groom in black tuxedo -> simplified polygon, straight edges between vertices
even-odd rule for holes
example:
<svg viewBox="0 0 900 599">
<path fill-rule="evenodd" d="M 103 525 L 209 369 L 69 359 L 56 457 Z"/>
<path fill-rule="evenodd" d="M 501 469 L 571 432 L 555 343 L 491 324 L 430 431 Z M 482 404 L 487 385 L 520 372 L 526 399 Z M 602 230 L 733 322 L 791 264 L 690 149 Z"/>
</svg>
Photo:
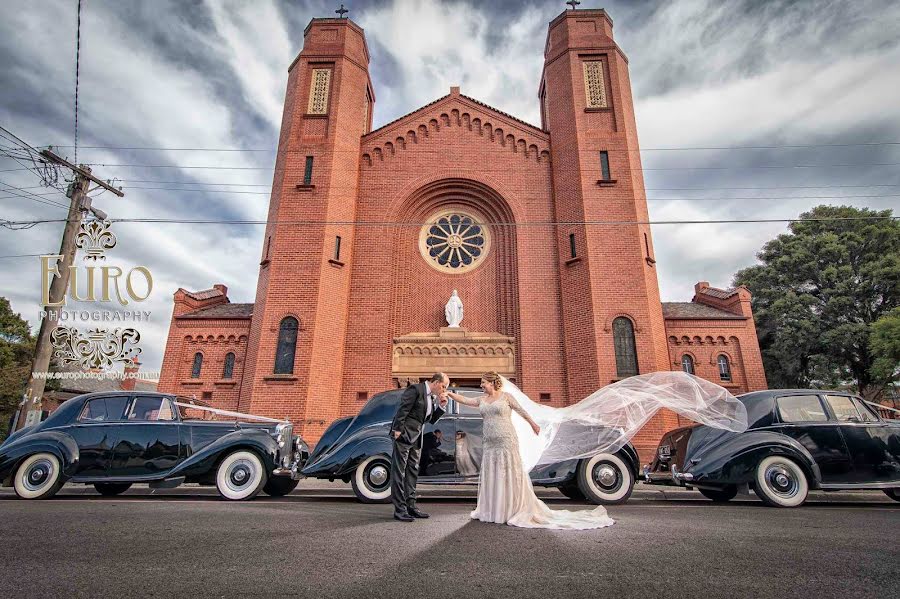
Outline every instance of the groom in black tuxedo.
<svg viewBox="0 0 900 599">
<path fill-rule="evenodd" d="M 444 373 L 436 373 L 426 382 L 408 386 L 402 394 L 399 408 L 392 423 L 393 451 L 391 473 L 391 490 L 394 507 L 394 518 L 404 522 L 412 522 L 416 518 L 429 518 L 428 514 L 416 509 L 416 489 L 423 439 L 422 430 L 425 422 L 434 423 L 443 415 L 447 402 L 445 393 L 450 383 L 449 379 Z"/>
</svg>

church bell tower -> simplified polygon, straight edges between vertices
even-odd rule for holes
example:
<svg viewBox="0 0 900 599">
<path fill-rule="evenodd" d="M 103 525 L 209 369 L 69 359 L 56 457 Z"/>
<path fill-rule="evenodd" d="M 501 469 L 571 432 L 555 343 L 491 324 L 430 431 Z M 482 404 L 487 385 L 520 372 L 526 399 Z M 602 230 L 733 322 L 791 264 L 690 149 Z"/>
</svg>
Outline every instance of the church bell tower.
<svg viewBox="0 0 900 599">
<path fill-rule="evenodd" d="M 666 339 L 651 237 L 648 216 L 626 56 L 613 40 L 612 21 L 604 10 L 566 10 L 549 24 L 540 92 L 543 127 L 551 133 L 553 186 L 557 222 L 574 223 L 558 227 L 558 242 L 562 259 L 560 282 L 565 323 L 566 353 L 570 397 L 580 398 L 609 383 L 634 374 L 668 369 Z"/>
<path fill-rule="evenodd" d="M 361 136 L 370 130 L 374 94 L 368 70 L 369 54 L 363 30 L 348 18 L 313 19 L 305 29 L 303 48 L 290 67 L 275 171 L 246 360 L 248 376 L 241 385 L 241 409 L 287 417 L 301 424 L 300 431 L 314 438 L 340 414 L 340 397 L 354 232 L 352 226 L 324 223 L 349 223 L 355 221 Z"/>
</svg>

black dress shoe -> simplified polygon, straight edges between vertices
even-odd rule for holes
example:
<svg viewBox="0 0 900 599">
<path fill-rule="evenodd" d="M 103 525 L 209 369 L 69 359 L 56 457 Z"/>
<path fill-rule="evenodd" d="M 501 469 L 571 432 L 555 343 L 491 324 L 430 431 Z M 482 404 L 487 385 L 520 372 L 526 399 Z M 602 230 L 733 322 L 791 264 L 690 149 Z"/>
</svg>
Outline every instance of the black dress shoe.
<svg viewBox="0 0 900 599">
<path fill-rule="evenodd" d="M 424 519 L 429 518 L 429 514 L 421 511 L 414 507 L 410 507 L 412 508 L 408 508 L 408 514 L 414 518 Z"/>
<path fill-rule="evenodd" d="M 403 512 L 395 512 L 393 515 L 394 519 L 403 522 L 413 522 L 414 518 L 407 513 Z"/>
</svg>

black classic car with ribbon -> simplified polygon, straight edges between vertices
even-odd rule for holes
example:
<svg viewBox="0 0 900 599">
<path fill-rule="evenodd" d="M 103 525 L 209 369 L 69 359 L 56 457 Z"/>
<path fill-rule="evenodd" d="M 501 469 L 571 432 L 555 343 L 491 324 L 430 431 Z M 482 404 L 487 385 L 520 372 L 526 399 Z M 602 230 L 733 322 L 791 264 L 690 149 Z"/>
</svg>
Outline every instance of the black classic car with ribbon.
<svg viewBox="0 0 900 599">
<path fill-rule="evenodd" d="M 157 393 L 116 392 L 87 394 L 70 399 L 44 421 L 14 433 L 0 447 L 0 481 L 5 486 L 12 486 L 19 497 L 30 499 L 52 498 L 66 482 L 93 485 L 102 495 L 119 495 L 135 483 L 149 483 L 151 488 L 173 488 L 185 482 L 216 486 L 221 496 L 232 501 L 250 499 L 261 491 L 272 496 L 286 495 L 294 489 L 301 477 L 298 471 L 309 454 L 306 444 L 296 435 L 290 422 L 215 409 L 197 400 Z"/>
<path fill-rule="evenodd" d="M 358 500 L 367 503 L 385 503 L 390 501 L 390 469 L 392 446 L 389 429 L 399 406 L 402 388 L 380 393 L 372 397 L 357 415 L 340 419 L 331 424 L 315 447 L 301 473 L 309 477 L 350 482 Z M 482 448 L 482 418 L 478 410 L 449 399 L 446 413 L 434 424 L 426 424 L 423 434 L 419 484 L 458 485 L 478 483 Z M 539 465 L 530 472 L 533 485 L 557 488 L 568 497 L 598 503 L 622 503 L 629 498 L 637 479 L 640 462 L 635 448 L 629 443 L 614 453 L 601 453 L 582 459 Z M 474 397 L 483 394 L 481 390 L 455 389 L 461 394 Z"/>
<path fill-rule="evenodd" d="M 747 408 L 749 428 L 739 433 L 698 425 L 674 429 L 661 438 L 654 461 L 643 468 L 643 479 L 648 483 L 693 487 L 712 501 L 727 501 L 751 488 L 765 504 L 778 507 L 795 507 L 803 504 L 810 489 L 829 491 L 871 489 L 881 490 L 891 498 L 900 501 L 900 420 L 895 419 L 900 413 L 844 392 L 794 389 L 752 392 L 737 397 Z"/>
</svg>

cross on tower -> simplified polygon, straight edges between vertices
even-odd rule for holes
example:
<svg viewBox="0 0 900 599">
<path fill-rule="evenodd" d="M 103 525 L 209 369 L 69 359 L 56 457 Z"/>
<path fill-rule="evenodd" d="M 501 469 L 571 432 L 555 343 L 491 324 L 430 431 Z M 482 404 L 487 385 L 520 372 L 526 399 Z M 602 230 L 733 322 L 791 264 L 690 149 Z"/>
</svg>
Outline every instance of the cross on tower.
<svg viewBox="0 0 900 599">
<path fill-rule="evenodd" d="M 570 5 L 572 10 L 575 10 L 577 6 L 581 3 L 579 0 L 570 0 L 565 3 L 568 5 Z"/>
<path fill-rule="evenodd" d="M 346 18 L 344 15 L 350 11 L 344 7 L 343 2 L 340 6 L 340 8 L 335 11 L 338 15 L 339 13 L 339 18 Z"/>
</svg>

